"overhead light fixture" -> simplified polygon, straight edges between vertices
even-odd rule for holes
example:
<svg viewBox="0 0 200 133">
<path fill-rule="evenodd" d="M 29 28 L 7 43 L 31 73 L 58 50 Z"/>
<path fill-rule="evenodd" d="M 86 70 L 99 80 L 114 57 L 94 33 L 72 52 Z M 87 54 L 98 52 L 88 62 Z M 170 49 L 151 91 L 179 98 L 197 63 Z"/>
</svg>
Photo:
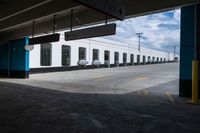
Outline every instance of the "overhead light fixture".
<svg viewBox="0 0 200 133">
<path fill-rule="evenodd" d="M 106 15 L 105 25 L 98 26 L 87 28 L 77 30 L 73 30 L 73 14 L 74 10 L 72 8 L 71 13 L 70 30 L 69 32 L 65 32 L 65 41 L 69 41 L 74 40 L 90 38 L 94 37 L 98 37 L 111 35 L 115 35 L 116 33 L 116 24 L 112 23 L 114 24 L 107 24 L 107 17 Z"/>
<path fill-rule="evenodd" d="M 35 23 L 35 21 L 33 21 L 32 34 L 32 38 L 29 39 L 29 45 L 44 44 L 46 43 L 57 42 L 60 40 L 60 34 L 56 33 L 55 34 L 56 26 L 57 26 L 56 23 L 56 15 L 54 15 L 53 20 L 53 34 L 49 35 L 42 36 L 36 37 L 34 37 Z"/>
<path fill-rule="evenodd" d="M 60 34 L 56 34 L 58 33 L 54 34 L 48 35 L 38 37 L 30 38 L 29 41 L 29 45 L 41 44 L 45 43 L 58 42 L 60 38 Z"/>
<path fill-rule="evenodd" d="M 109 24 L 105 25 L 99 26 L 88 28 L 77 30 L 66 32 L 65 33 L 65 41 L 75 40 L 79 39 L 83 39 L 95 37 L 99 37 L 103 36 L 114 35 L 116 34 L 116 24 Z"/>
</svg>

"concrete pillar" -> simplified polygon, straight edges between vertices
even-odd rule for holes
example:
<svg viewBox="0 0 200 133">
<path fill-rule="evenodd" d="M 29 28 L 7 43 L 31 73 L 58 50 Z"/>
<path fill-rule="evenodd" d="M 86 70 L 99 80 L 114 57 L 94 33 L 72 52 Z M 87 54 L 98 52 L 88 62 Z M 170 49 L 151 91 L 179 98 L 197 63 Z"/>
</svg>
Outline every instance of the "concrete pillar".
<svg viewBox="0 0 200 133">
<path fill-rule="evenodd" d="M 193 60 L 195 55 L 194 54 L 195 33 L 194 27 L 195 25 L 195 7 L 193 6 L 189 6 L 181 8 L 181 37 L 180 56 L 180 70 L 179 95 L 183 97 L 191 97 L 192 89 L 192 60 Z M 200 13 L 200 5 L 198 5 L 198 9 Z M 200 17 L 197 18 L 200 20 Z M 199 30 L 200 32 L 200 29 L 196 29 Z M 200 95 L 200 90 L 199 93 Z M 200 25 L 199 23 L 198 25 Z M 200 36 L 199 37 L 200 39 Z M 199 45 L 200 47 L 200 44 Z"/>
<path fill-rule="evenodd" d="M 21 39 L 10 41 L 9 42 L 5 44 L 1 44 L 0 47 L 0 76 L 6 77 L 19 78 L 28 78 L 29 76 L 29 52 L 24 49 L 25 45 L 28 45 L 28 38 L 23 38 Z"/>
</svg>

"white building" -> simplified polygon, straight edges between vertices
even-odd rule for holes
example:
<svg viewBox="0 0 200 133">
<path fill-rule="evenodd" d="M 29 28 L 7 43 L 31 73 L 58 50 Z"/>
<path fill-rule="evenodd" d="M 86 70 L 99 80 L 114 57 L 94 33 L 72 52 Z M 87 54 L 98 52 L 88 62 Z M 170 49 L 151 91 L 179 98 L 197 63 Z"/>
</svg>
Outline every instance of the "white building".
<svg viewBox="0 0 200 133">
<path fill-rule="evenodd" d="M 162 51 L 155 50 L 141 47 L 141 51 L 138 51 L 137 44 L 133 44 L 125 45 L 118 42 L 105 39 L 99 38 L 88 39 L 72 41 L 64 41 L 64 35 L 61 34 L 60 41 L 55 43 L 49 44 L 35 45 L 34 49 L 30 53 L 30 64 L 31 72 L 45 72 L 45 70 L 50 71 L 78 69 L 80 69 L 80 64 L 84 65 L 83 64 L 87 62 L 84 67 L 91 67 L 100 63 L 99 66 L 105 67 L 121 66 L 141 64 L 158 63 L 162 63 L 170 61 L 173 61 L 173 54 Z"/>
</svg>

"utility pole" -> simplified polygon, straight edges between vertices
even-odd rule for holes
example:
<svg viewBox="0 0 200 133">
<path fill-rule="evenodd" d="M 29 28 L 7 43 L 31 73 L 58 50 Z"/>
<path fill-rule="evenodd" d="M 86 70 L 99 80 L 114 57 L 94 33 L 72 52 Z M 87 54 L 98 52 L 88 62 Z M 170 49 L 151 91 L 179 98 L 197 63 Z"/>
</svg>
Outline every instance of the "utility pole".
<svg viewBox="0 0 200 133">
<path fill-rule="evenodd" d="M 166 50 L 166 62 L 170 61 L 169 60 L 169 52 L 167 48 Z"/>
<path fill-rule="evenodd" d="M 176 52 L 176 48 L 179 46 L 173 45 L 174 53 L 174 60 L 175 62 Z"/>
<path fill-rule="evenodd" d="M 137 36 L 139 40 L 138 47 L 138 51 L 140 51 L 140 40 L 142 36 L 143 33 L 136 33 Z"/>
<path fill-rule="evenodd" d="M 170 60 L 170 52 L 168 50 L 168 63 Z"/>
</svg>

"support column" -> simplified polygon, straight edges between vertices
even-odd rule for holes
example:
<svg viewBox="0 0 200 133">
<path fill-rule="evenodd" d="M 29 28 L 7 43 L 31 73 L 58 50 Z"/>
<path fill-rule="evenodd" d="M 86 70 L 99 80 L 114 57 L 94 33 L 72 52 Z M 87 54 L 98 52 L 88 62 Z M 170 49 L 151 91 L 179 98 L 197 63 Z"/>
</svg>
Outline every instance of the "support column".
<svg viewBox="0 0 200 133">
<path fill-rule="evenodd" d="M 23 39 L 14 40 L 9 42 L 5 44 L 0 45 L 0 75 L 5 77 L 18 78 L 29 78 L 29 52 L 24 49 L 25 45 L 28 45 L 28 38 L 21 38 Z"/>
<path fill-rule="evenodd" d="M 181 10 L 181 37 L 180 56 L 180 70 L 179 95 L 183 97 L 191 97 L 192 93 L 192 61 L 194 60 L 195 54 L 194 49 L 195 51 L 195 6 L 192 5 L 192 6 L 183 7 Z M 200 5 L 198 5 L 198 12 L 200 12 Z M 200 35 L 198 34 L 197 38 L 200 38 Z M 197 43 L 198 47 L 200 46 L 199 42 Z M 198 28 L 197 31 L 200 31 L 200 28 Z M 199 21 L 200 20 L 200 16 L 198 16 Z M 198 56 L 198 60 L 200 59 Z M 197 24 L 200 25 L 200 23 Z M 199 82 L 200 84 L 200 81 L 198 81 Z M 200 90 L 199 87 L 198 89 Z M 200 91 L 199 94 L 200 96 Z M 200 27 L 199 25 L 198 27 Z M 198 75 L 199 77 L 199 74 Z"/>
</svg>

